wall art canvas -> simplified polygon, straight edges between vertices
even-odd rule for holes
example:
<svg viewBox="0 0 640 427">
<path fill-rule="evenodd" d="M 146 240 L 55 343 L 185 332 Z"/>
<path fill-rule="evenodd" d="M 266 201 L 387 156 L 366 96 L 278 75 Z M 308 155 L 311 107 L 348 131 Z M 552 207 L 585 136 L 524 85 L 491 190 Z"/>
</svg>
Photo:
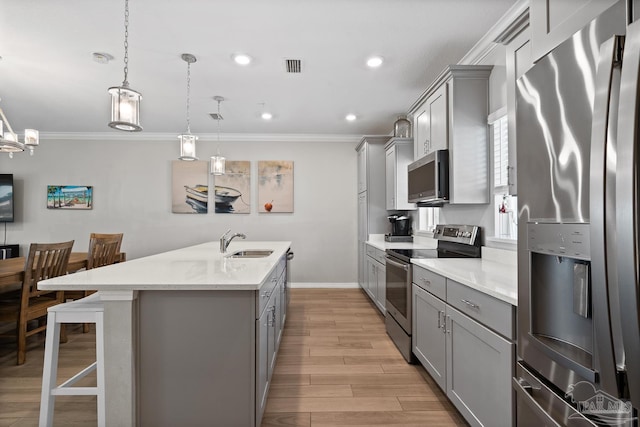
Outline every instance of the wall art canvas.
<svg viewBox="0 0 640 427">
<path fill-rule="evenodd" d="M 47 185 L 47 209 L 70 209 L 85 210 L 93 208 L 93 186 L 60 185 Z"/>
<path fill-rule="evenodd" d="M 215 213 L 224 213 L 247 214 L 251 212 L 251 165 L 250 161 L 226 161 L 225 170 L 225 175 L 214 176 L 215 184 Z"/>
<path fill-rule="evenodd" d="M 294 166 L 293 161 L 258 161 L 258 208 L 260 213 L 292 213 L 294 206 Z"/>
<path fill-rule="evenodd" d="M 208 162 L 204 161 L 189 161 L 174 160 L 172 163 L 172 213 L 199 214 L 206 214 L 208 211 Z"/>
</svg>

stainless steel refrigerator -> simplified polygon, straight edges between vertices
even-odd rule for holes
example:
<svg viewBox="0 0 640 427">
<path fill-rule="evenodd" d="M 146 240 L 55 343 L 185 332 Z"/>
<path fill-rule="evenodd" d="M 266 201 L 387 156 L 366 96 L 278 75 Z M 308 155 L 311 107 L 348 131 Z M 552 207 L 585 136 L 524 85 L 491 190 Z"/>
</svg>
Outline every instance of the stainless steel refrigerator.
<svg viewBox="0 0 640 427">
<path fill-rule="evenodd" d="M 517 155 L 519 191 L 518 256 L 518 361 L 513 384 L 517 397 L 517 418 L 519 426 L 637 425 L 635 408 L 640 408 L 640 345 L 638 213 L 639 192 L 638 153 L 640 38 L 640 23 L 628 24 L 626 2 L 622 0 L 544 57 L 517 81 Z"/>
</svg>

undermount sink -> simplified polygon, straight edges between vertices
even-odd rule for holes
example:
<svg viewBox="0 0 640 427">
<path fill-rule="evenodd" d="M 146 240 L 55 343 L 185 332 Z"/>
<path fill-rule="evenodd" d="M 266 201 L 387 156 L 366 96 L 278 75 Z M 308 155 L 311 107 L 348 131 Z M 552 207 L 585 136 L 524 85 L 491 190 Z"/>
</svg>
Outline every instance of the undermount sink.
<svg viewBox="0 0 640 427">
<path fill-rule="evenodd" d="M 228 256 L 234 258 L 259 258 L 266 257 L 273 253 L 273 250 L 251 249 L 243 250 L 234 252 Z"/>
</svg>

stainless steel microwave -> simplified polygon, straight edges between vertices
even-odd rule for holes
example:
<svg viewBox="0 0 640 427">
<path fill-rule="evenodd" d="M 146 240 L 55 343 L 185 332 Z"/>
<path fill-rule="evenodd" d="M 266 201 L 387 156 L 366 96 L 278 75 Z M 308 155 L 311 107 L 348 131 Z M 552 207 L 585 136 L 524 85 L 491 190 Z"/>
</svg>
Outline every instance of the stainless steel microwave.
<svg viewBox="0 0 640 427">
<path fill-rule="evenodd" d="M 449 159 L 448 150 L 437 150 L 432 152 L 420 159 L 408 165 L 408 201 L 424 207 L 438 207 L 449 201 Z"/>
</svg>

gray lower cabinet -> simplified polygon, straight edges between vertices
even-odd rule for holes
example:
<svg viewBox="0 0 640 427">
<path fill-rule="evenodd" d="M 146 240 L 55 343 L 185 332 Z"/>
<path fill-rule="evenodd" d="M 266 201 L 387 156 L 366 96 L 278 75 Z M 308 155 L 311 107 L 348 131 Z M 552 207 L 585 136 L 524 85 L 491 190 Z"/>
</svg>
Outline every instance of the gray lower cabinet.
<svg viewBox="0 0 640 427">
<path fill-rule="evenodd" d="M 446 308 L 446 304 L 428 292 L 413 284 L 413 310 L 412 341 L 413 353 L 440 387 L 446 391 L 446 346 L 444 330 L 442 326 Z"/>
<path fill-rule="evenodd" d="M 261 420 L 266 406 L 268 390 L 269 390 L 269 361 L 270 357 L 269 350 L 269 331 L 272 329 L 269 323 L 271 316 L 271 310 L 267 307 L 256 322 L 256 385 L 257 389 L 256 394 L 257 398 L 256 405 L 256 419 Z"/>
<path fill-rule="evenodd" d="M 286 300 L 284 296 L 284 291 L 286 270 L 283 265 L 271 279 L 277 279 L 274 288 L 262 295 L 268 295 L 268 301 L 260 317 L 256 321 L 256 397 L 256 426 L 260 426 L 266 403 L 271 379 L 275 369 L 277 353 L 284 328 L 284 319 L 286 311 Z"/>
<path fill-rule="evenodd" d="M 446 278 L 446 302 L 413 282 L 413 321 L 412 349 L 414 354 L 471 426 L 514 426 L 513 394 L 511 383 L 515 360 L 515 347 L 512 334 L 512 323 L 515 315 L 513 307 L 492 297 L 482 294 Z M 468 315 L 453 307 L 461 298 L 465 301 L 471 301 L 477 313 L 473 312 Z M 504 324 L 497 331 L 493 329 L 493 319 L 501 316 Z M 413 278 L 426 274 L 428 270 L 420 269 Z M 480 323 L 485 318 L 492 328 Z M 465 295 L 463 287 L 471 293 Z M 504 304 L 510 307 L 505 313 Z"/>
<path fill-rule="evenodd" d="M 473 426 L 514 426 L 511 380 L 513 376 L 513 365 L 515 345 L 448 305 L 446 318 L 447 338 L 446 352 L 448 357 L 447 372 L 447 396 L 468 422 Z"/>
<path fill-rule="evenodd" d="M 367 244 L 366 251 L 366 269 L 365 280 L 366 284 L 363 288 L 374 303 L 384 316 L 386 313 L 386 277 L 385 252 Z"/>
</svg>

